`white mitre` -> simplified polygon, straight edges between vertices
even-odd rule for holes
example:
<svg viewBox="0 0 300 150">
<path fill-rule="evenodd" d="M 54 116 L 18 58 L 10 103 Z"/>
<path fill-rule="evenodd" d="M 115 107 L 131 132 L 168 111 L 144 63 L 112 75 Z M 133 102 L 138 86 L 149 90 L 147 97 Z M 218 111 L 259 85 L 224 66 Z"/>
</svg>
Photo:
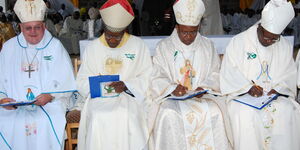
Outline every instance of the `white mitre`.
<svg viewBox="0 0 300 150">
<path fill-rule="evenodd" d="M 203 15 L 205 11 L 205 7 L 203 2 L 201 1 L 203 0 L 178 0 L 174 3 L 173 8 L 176 20 L 177 23 L 181 25 L 192 26 L 198 26 Z"/>
<path fill-rule="evenodd" d="M 295 15 L 295 13 L 292 5 L 291 2 L 287 2 L 287 0 L 270 0 L 263 9 L 262 14 L 261 24 L 263 28 L 270 32 L 274 34 L 281 34 L 282 32 L 294 17 Z"/>
<path fill-rule="evenodd" d="M 46 8 L 47 8 L 43 0 L 17 0 L 16 4 L 15 2 L 14 10 L 16 14 L 22 23 L 36 21 L 43 21 L 45 16 Z"/>
</svg>

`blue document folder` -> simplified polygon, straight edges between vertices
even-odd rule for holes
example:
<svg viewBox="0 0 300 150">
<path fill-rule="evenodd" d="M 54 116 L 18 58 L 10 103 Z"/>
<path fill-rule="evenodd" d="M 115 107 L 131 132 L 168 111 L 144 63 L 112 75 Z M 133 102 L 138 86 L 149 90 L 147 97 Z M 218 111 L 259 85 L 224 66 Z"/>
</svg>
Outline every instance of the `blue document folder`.
<svg viewBox="0 0 300 150">
<path fill-rule="evenodd" d="M 0 104 L 0 106 L 22 106 L 31 105 L 37 101 L 35 100 L 33 101 L 24 101 L 14 102 L 10 102 L 2 104 Z"/>
<path fill-rule="evenodd" d="M 264 96 L 258 97 L 252 97 L 251 95 L 247 94 L 244 95 L 237 98 L 233 100 L 235 101 L 246 105 L 257 109 L 260 110 L 266 106 L 274 100 L 279 96 L 278 94 L 274 94 L 269 96 L 266 94 L 262 95 Z"/>
<path fill-rule="evenodd" d="M 181 96 L 177 97 L 179 96 L 175 96 L 173 95 L 169 97 L 168 98 L 168 99 L 175 100 L 184 100 L 189 99 L 198 95 L 208 92 L 208 90 L 203 90 L 201 91 L 188 91 L 185 95 Z"/>
<path fill-rule="evenodd" d="M 101 75 L 99 76 L 95 76 L 89 77 L 90 90 L 91 98 L 95 98 L 100 97 L 104 98 L 109 97 L 114 97 L 119 96 L 119 93 L 116 93 L 113 87 L 110 87 L 109 84 L 116 81 L 119 81 L 119 75 Z"/>
</svg>

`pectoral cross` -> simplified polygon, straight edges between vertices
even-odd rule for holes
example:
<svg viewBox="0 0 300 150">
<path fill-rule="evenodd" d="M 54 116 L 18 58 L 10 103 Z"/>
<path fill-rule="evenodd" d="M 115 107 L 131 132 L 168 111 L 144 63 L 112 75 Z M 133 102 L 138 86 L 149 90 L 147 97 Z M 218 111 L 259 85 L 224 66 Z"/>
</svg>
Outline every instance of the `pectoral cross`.
<svg viewBox="0 0 300 150">
<path fill-rule="evenodd" d="M 24 1 L 28 1 L 30 5 L 31 14 L 32 14 L 32 10 L 34 6 L 35 7 L 33 4 L 34 0 L 26 0 Z"/>
<path fill-rule="evenodd" d="M 29 69 L 24 71 L 27 72 L 28 72 L 29 78 L 31 78 L 31 72 L 32 72 L 36 71 L 31 67 L 33 66 L 29 65 L 28 68 Z"/>
</svg>

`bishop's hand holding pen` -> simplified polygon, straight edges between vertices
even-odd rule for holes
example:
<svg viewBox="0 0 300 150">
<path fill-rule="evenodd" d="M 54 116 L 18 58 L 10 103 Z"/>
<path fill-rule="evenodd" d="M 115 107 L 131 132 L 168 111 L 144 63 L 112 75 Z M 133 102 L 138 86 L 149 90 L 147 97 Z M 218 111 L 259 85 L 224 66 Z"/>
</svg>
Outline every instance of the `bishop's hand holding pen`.
<svg viewBox="0 0 300 150">
<path fill-rule="evenodd" d="M 254 97 L 259 97 L 263 95 L 263 88 L 258 85 L 257 86 L 253 80 L 251 80 L 253 84 L 253 85 L 248 92 L 248 94 Z"/>
<path fill-rule="evenodd" d="M 172 93 L 173 95 L 178 96 L 183 96 L 185 93 L 186 95 L 186 93 L 188 90 L 188 88 L 184 86 L 178 81 L 177 80 L 178 84 L 176 88 Z"/>
</svg>

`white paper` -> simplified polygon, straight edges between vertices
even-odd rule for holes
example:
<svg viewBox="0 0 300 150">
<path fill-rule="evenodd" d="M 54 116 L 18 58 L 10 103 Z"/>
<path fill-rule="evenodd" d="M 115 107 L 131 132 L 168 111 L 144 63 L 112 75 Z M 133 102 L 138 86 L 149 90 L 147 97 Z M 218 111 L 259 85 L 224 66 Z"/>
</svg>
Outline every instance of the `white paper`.
<svg viewBox="0 0 300 150">
<path fill-rule="evenodd" d="M 258 109 L 261 109 L 277 97 L 279 95 L 273 94 L 268 96 L 267 93 L 264 93 L 264 95 L 260 97 L 254 97 L 248 94 L 246 94 L 235 99 L 234 100 L 241 103 L 245 104 Z"/>
</svg>

